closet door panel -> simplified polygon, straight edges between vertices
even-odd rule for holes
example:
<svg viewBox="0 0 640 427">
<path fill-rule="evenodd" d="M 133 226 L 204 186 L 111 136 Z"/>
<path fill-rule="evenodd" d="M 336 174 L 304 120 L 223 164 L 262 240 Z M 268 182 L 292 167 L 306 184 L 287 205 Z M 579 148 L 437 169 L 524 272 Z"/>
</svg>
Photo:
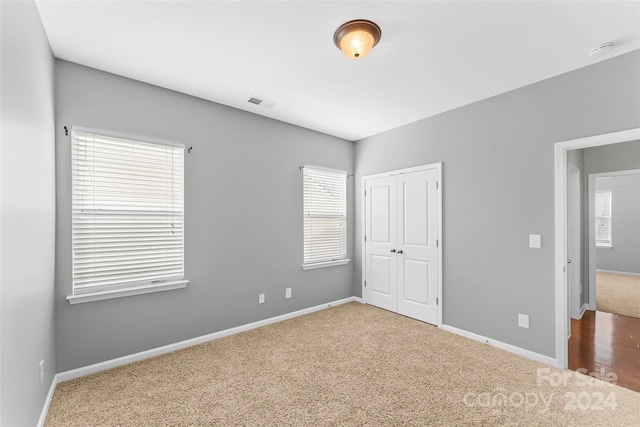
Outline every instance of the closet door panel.
<svg viewBox="0 0 640 427">
<path fill-rule="evenodd" d="M 398 313 L 412 317 L 430 323 L 437 324 L 437 307 L 436 303 L 438 278 L 437 274 L 438 256 L 437 244 L 438 222 L 438 203 L 436 183 L 438 176 L 437 169 L 422 171 L 398 175 L 397 180 L 398 193 L 397 197 L 398 215 L 396 224 L 398 239 L 397 245 L 398 275 Z"/>
<path fill-rule="evenodd" d="M 397 266 L 395 248 L 396 218 L 396 177 L 384 177 L 365 181 L 366 194 L 365 199 L 366 206 L 365 253 L 366 280 L 365 299 L 367 303 L 392 311 L 397 311 Z"/>
</svg>

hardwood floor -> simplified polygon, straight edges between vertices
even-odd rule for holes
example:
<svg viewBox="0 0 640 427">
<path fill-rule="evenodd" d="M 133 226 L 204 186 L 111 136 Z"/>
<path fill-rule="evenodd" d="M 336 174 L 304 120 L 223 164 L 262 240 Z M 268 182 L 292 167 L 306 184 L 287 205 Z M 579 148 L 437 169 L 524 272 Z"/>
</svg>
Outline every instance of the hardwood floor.
<svg viewBox="0 0 640 427">
<path fill-rule="evenodd" d="M 594 372 L 607 375 L 611 378 L 611 372 L 617 376 L 617 385 L 640 392 L 640 319 L 632 317 L 597 311 L 586 311 L 580 320 L 571 319 L 571 336 L 569 340 L 569 370 L 586 369 L 589 373 Z"/>
</svg>

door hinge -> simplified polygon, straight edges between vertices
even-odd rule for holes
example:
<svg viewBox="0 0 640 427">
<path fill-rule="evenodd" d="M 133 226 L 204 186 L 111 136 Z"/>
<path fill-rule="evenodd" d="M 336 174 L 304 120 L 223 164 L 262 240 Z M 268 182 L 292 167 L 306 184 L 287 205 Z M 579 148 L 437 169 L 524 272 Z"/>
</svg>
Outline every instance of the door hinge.
<svg viewBox="0 0 640 427">
<path fill-rule="evenodd" d="M 365 198 L 366 197 L 367 193 L 365 189 L 364 194 Z"/>
<path fill-rule="evenodd" d="M 364 240 L 366 243 L 367 239 L 366 234 L 364 237 Z"/>
<path fill-rule="evenodd" d="M 364 286 L 366 287 L 366 279 L 364 282 Z"/>
<path fill-rule="evenodd" d="M 436 247 L 439 247 L 439 241 L 437 238 L 436 243 Z"/>
<path fill-rule="evenodd" d="M 436 189 L 439 189 L 439 183 L 440 182 L 436 181 Z"/>
<path fill-rule="evenodd" d="M 439 303 L 439 300 L 437 296 L 436 298 L 436 305 L 440 304 Z"/>
</svg>

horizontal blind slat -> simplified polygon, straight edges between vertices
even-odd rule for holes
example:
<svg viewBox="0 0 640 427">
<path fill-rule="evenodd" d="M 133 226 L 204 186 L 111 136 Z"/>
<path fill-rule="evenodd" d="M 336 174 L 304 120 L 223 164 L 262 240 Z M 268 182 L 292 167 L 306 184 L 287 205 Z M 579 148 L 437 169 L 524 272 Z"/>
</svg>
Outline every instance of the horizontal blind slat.
<svg viewBox="0 0 640 427">
<path fill-rule="evenodd" d="M 595 193 L 596 233 L 596 242 L 602 244 L 611 244 L 611 191 L 599 191 Z"/>
<path fill-rule="evenodd" d="M 73 279 L 74 292 L 87 292 L 125 286 L 129 284 L 143 285 L 158 280 L 183 277 L 184 251 L 183 207 L 184 203 L 184 148 L 175 146 L 72 131 L 72 223 Z"/>
<path fill-rule="evenodd" d="M 303 167 L 303 214 L 304 252 L 303 256 L 305 264 L 341 259 L 346 258 L 346 173 L 330 171 L 308 167 Z"/>
</svg>

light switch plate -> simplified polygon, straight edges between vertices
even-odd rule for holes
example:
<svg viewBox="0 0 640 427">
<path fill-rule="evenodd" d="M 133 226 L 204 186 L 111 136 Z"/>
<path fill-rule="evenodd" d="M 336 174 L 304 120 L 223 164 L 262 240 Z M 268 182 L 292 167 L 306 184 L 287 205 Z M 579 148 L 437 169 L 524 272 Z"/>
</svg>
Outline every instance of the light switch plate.
<svg viewBox="0 0 640 427">
<path fill-rule="evenodd" d="M 529 237 L 529 247 L 532 248 L 541 248 L 541 235 L 537 235 L 531 234 Z"/>
<path fill-rule="evenodd" d="M 524 314 L 518 314 L 518 326 L 524 328 L 529 329 L 529 316 Z"/>
</svg>

